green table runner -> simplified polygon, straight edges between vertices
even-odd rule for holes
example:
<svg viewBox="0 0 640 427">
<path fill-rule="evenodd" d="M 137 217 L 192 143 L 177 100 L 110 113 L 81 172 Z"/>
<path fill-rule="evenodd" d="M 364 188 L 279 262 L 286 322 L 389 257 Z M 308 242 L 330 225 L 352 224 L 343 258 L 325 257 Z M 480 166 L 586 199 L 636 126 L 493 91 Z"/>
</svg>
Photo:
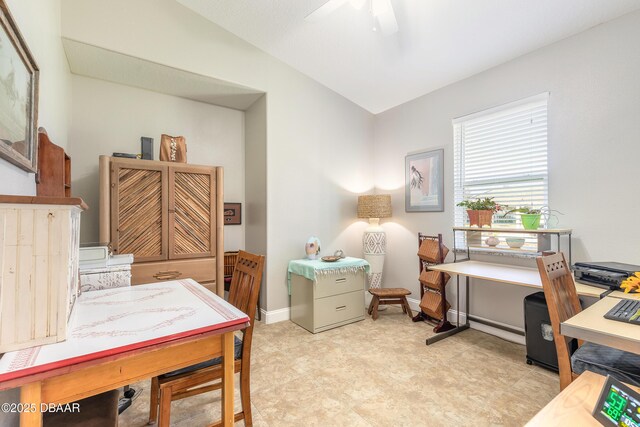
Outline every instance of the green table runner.
<svg viewBox="0 0 640 427">
<path fill-rule="evenodd" d="M 338 275 L 348 273 L 356 273 L 359 271 L 369 272 L 370 266 L 368 262 L 362 259 L 350 257 L 346 257 L 336 262 L 325 262 L 319 259 L 315 260 L 303 259 L 289 261 L 287 279 L 289 294 L 291 294 L 291 274 L 297 274 L 315 282 L 318 276 L 333 275 Z"/>
</svg>

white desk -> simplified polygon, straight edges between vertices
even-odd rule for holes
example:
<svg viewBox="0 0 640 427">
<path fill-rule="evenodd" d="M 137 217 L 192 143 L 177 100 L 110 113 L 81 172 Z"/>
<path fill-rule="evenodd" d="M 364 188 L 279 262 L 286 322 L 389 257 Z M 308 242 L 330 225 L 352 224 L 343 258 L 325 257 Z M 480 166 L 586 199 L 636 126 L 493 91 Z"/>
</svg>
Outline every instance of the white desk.
<svg viewBox="0 0 640 427">
<path fill-rule="evenodd" d="M 469 277 L 520 286 L 524 286 L 542 289 L 542 285 L 539 273 L 537 269 L 517 266 L 510 266 L 499 264 L 477 261 L 462 261 L 464 262 L 442 264 L 440 265 L 429 266 L 429 270 L 442 271 L 454 275 L 461 275 Z M 604 289 L 575 282 L 577 292 L 579 295 L 599 298 L 606 291 Z"/>
<path fill-rule="evenodd" d="M 606 319 L 603 316 L 621 300 L 617 298 L 606 297 L 590 306 L 561 324 L 560 329 L 562 335 L 580 339 L 585 341 L 616 348 L 621 350 L 640 354 L 640 325 L 637 325 Z"/>
<path fill-rule="evenodd" d="M 431 344 L 449 336 L 457 333 L 469 328 L 469 320 L 475 320 L 469 313 L 469 278 L 482 279 L 512 285 L 529 287 L 542 290 L 542 285 L 539 273 L 537 269 L 531 268 L 490 263 L 470 260 L 466 261 L 429 266 L 430 270 L 445 272 L 451 275 L 457 275 L 457 295 L 459 295 L 459 277 L 462 276 L 466 277 L 466 323 L 462 325 L 458 323 L 455 328 L 449 331 L 441 333 L 427 339 L 427 345 Z M 578 283 L 575 283 L 578 294 L 589 297 L 600 298 L 601 294 L 606 291 L 603 289 Z M 458 303 L 458 312 L 460 312 Z"/>
<path fill-rule="evenodd" d="M 41 403 L 67 403 L 223 355 L 224 376 L 223 383 L 223 425 L 233 425 L 233 363 L 234 343 L 233 332 L 247 326 L 249 317 L 191 279 L 176 281 L 111 289 L 83 293 L 76 302 L 69 323 L 67 340 L 59 343 L 34 347 L 5 354 L 0 360 L 0 390 L 21 387 L 21 401 L 38 409 Z M 37 410 L 29 413 L 21 413 L 21 426 L 41 426 L 42 413 Z"/>
</svg>

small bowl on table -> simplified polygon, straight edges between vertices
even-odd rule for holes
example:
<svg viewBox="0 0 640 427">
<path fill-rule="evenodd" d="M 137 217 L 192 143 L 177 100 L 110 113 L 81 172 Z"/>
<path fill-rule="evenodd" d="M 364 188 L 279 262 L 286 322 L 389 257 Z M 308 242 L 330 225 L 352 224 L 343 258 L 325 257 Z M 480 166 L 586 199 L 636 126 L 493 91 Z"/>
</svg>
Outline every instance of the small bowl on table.
<svg viewBox="0 0 640 427">
<path fill-rule="evenodd" d="M 525 243 L 525 239 L 524 238 L 516 237 L 507 237 L 505 240 L 507 244 L 510 248 L 517 249 L 521 248 L 524 244 Z"/>
</svg>

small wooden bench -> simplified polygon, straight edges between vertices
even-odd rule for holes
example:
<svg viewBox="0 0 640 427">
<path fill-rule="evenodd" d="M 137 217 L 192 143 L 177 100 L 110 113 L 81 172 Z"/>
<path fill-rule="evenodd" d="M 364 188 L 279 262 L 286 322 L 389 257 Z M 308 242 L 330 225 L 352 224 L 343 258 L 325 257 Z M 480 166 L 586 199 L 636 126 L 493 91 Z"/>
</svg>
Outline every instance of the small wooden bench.
<svg viewBox="0 0 640 427">
<path fill-rule="evenodd" d="M 372 288 L 367 291 L 373 296 L 367 313 L 371 315 L 374 321 L 378 318 L 378 306 L 381 305 L 400 304 L 405 314 L 412 318 L 412 312 L 407 301 L 406 296 L 412 294 L 409 290 L 402 288 Z"/>
</svg>

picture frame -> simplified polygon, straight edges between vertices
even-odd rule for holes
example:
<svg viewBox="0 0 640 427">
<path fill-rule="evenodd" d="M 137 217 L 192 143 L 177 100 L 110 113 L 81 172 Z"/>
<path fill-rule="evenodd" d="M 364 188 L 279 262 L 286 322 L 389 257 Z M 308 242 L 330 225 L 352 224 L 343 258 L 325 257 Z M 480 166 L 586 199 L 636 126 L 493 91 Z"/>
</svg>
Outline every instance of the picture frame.
<svg viewBox="0 0 640 427">
<path fill-rule="evenodd" d="M 228 203 L 224 202 L 224 225 L 241 225 L 241 203 Z"/>
<path fill-rule="evenodd" d="M 4 0 L 0 0 L 0 157 L 25 170 L 31 172 L 37 172 L 37 157 L 38 139 L 37 126 L 39 69 L 20 32 Z"/>
<path fill-rule="evenodd" d="M 444 212 L 444 149 L 436 149 L 434 150 L 424 151 L 408 154 L 405 158 L 405 212 Z"/>
</svg>

